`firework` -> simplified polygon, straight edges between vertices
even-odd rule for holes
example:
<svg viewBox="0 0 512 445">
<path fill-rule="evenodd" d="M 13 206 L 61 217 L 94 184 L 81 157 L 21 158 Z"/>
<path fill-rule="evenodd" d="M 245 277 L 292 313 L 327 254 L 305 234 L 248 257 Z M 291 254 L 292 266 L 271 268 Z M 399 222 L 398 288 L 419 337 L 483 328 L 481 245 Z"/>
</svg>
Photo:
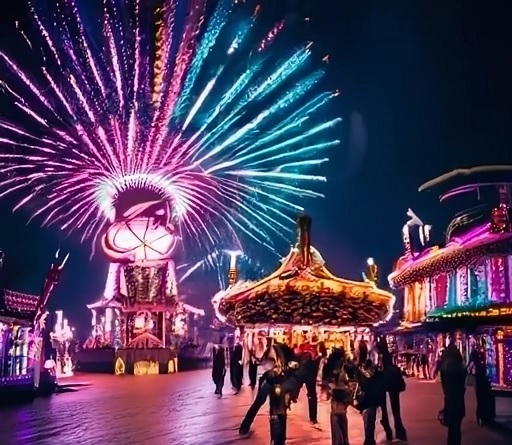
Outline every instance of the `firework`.
<svg viewBox="0 0 512 445">
<path fill-rule="evenodd" d="M 0 187 L 0 197 L 10 193 L 22 196 L 15 208 L 37 203 L 33 216 L 40 216 L 43 225 L 57 224 L 64 230 L 77 230 L 84 239 L 94 238 L 115 218 L 122 200 L 145 193 L 171 202 L 174 221 L 184 239 L 199 241 L 203 246 L 228 245 L 239 250 L 245 235 L 272 249 L 272 239 L 287 232 L 289 216 L 303 210 L 299 203 L 305 197 L 321 197 L 314 184 L 326 180 L 314 170 L 328 159 L 325 150 L 339 143 L 329 130 L 341 120 L 318 117 L 335 94 L 316 92 L 324 72 L 314 71 L 310 45 L 295 48 L 286 55 L 274 48 L 287 27 L 285 20 L 266 28 L 259 22 L 262 8 L 230 0 L 220 0 L 209 18 L 205 20 L 206 0 L 162 0 L 152 11 L 143 0 L 106 0 L 98 21 L 85 19 L 81 9 L 88 1 L 56 0 L 50 10 L 31 9 L 41 49 L 31 41 L 32 54 L 42 55 L 41 72 L 25 69 L 5 52 L 1 51 L 0 87 L 23 115 L 23 119 L 0 120 L 0 171 L 4 174 Z"/>
</svg>

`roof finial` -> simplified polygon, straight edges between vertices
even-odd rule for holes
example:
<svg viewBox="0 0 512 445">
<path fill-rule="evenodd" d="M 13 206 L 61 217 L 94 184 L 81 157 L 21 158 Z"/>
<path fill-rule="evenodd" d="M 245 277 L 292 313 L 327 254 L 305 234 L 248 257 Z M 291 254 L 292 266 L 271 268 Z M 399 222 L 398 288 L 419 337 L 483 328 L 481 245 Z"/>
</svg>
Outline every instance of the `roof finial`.
<svg viewBox="0 0 512 445">
<path fill-rule="evenodd" d="M 312 218 L 307 215 L 303 214 L 298 216 L 297 220 L 298 240 L 298 248 L 300 253 L 302 257 L 304 267 L 308 267 L 310 265 L 311 253 L 310 246 L 311 248 L 311 234 Z"/>
</svg>

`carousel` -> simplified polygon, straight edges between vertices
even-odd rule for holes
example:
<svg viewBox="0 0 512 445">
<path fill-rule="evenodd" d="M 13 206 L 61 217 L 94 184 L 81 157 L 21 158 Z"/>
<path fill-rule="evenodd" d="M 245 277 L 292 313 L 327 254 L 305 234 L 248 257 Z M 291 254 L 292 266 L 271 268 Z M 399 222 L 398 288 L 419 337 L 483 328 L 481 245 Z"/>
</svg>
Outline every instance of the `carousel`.
<svg viewBox="0 0 512 445">
<path fill-rule="evenodd" d="M 361 340 L 369 345 L 372 341 L 372 328 L 390 317 L 394 302 L 394 295 L 377 287 L 377 266 L 370 260 L 363 282 L 351 281 L 334 276 L 327 268 L 321 255 L 311 244 L 311 217 L 301 216 L 297 219 L 298 239 L 296 244 L 275 272 L 258 282 L 232 280 L 230 286 L 216 295 L 212 301 L 216 314 L 220 321 L 239 328 L 245 351 L 252 350 L 257 355 L 262 353 L 267 346 L 266 338 L 271 338 L 280 343 L 299 349 L 306 347 L 317 351 L 321 348 L 342 347 L 350 354 Z"/>
</svg>

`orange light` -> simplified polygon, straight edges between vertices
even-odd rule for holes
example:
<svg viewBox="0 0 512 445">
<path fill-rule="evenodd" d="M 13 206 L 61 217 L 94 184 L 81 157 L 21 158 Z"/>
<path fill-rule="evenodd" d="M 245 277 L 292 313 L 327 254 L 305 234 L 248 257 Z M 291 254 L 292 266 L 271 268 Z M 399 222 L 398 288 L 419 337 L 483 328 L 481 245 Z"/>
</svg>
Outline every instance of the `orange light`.
<svg viewBox="0 0 512 445">
<path fill-rule="evenodd" d="M 502 342 L 499 342 L 497 347 L 498 351 L 498 383 L 500 387 L 504 386 L 505 378 L 505 363 L 504 350 L 504 346 Z"/>
</svg>

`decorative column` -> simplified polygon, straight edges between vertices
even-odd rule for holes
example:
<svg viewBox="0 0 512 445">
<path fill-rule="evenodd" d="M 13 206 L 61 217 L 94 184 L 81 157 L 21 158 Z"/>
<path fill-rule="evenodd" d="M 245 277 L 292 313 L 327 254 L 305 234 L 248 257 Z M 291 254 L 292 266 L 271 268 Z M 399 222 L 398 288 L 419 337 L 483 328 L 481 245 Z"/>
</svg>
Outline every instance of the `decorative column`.
<svg viewBox="0 0 512 445">
<path fill-rule="evenodd" d="M 506 287 L 505 264 L 505 257 L 490 257 L 487 261 L 488 292 L 490 303 L 503 303 L 506 299 Z"/>
<path fill-rule="evenodd" d="M 453 271 L 448 273 L 448 285 L 447 306 L 449 308 L 453 308 L 457 306 L 457 275 L 455 271 Z"/>
<path fill-rule="evenodd" d="M 506 258 L 506 268 L 507 272 L 506 281 L 507 286 L 506 287 L 506 302 L 511 303 L 512 303 L 512 255 L 508 255 Z"/>
<path fill-rule="evenodd" d="M 228 274 L 228 287 L 230 287 L 234 285 L 238 280 L 238 271 L 236 265 L 237 255 L 238 257 L 239 252 L 230 252 L 230 264 Z"/>
<path fill-rule="evenodd" d="M 456 273 L 456 299 L 457 305 L 468 305 L 468 267 L 460 267 Z"/>
</svg>

